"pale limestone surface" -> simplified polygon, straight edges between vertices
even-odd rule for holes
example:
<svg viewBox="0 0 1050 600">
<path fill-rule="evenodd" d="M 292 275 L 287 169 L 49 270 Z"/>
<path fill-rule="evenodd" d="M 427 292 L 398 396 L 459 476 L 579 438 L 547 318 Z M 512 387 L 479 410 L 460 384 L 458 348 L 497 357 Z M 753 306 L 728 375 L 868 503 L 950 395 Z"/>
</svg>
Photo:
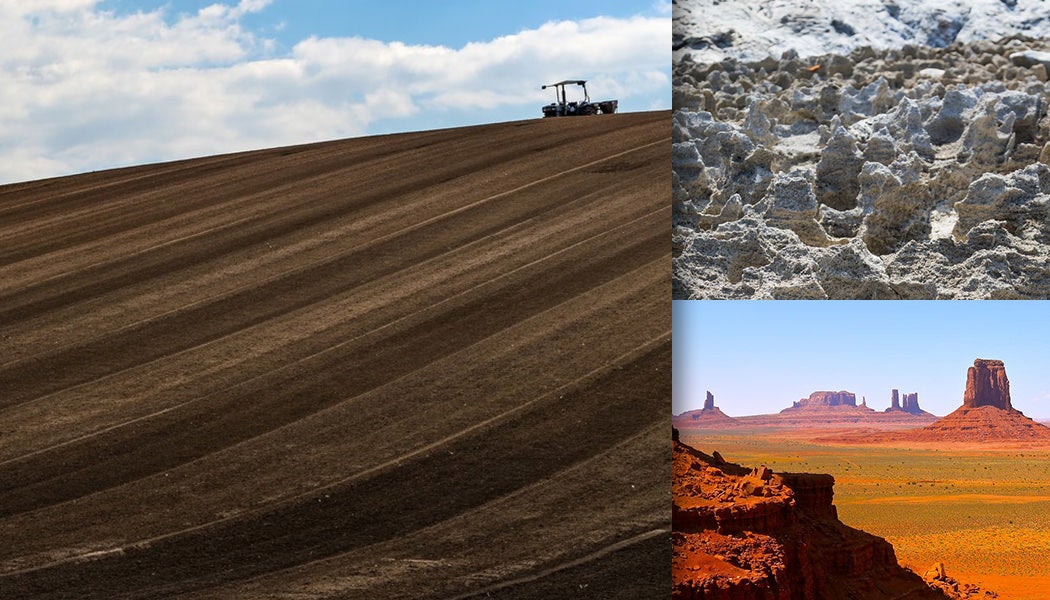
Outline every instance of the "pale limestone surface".
<svg viewBox="0 0 1050 600">
<path fill-rule="evenodd" d="M 674 298 L 1050 298 L 1050 144 L 1050 119 L 1046 116 L 1050 92 L 1043 63 L 1021 66 L 1011 55 L 1046 52 L 1043 42 L 1015 38 L 936 48 L 913 46 L 887 51 L 861 47 L 847 54 L 803 58 L 791 50 L 781 58 L 747 63 L 731 58 L 713 63 L 680 62 L 675 65 L 673 132 L 673 190 Z"/>
</svg>

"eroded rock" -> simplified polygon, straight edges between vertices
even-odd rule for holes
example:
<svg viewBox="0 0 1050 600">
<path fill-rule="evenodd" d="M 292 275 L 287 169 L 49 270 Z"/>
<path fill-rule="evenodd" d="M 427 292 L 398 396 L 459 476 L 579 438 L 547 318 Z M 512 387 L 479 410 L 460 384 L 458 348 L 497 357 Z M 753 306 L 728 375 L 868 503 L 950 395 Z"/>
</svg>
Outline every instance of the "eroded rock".
<svg viewBox="0 0 1050 600">
<path fill-rule="evenodd" d="M 674 114 L 673 183 L 673 294 L 676 299 L 753 298 L 778 299 L 925 299 L 1050 298 L 1050 117 L 1046 116 L 1050 87 L 1032 71 L 1038 66 L 1015 66 L 1017 50 L 1039 52 L 1049 45 L 1017 38 L 1008 44 L 979 43 L 882 51 L 867 48 L 850 53 L 846 62 L 829 55 L 805 60 L 793 52 L 752 63 L 732 59 L 706 64 L 685 61 L 675 66 L 675 86 L 702 98 L 703 110 L 678 109 Z M 933 78 L 929 68 L 945 72 Z"/>
</svg>

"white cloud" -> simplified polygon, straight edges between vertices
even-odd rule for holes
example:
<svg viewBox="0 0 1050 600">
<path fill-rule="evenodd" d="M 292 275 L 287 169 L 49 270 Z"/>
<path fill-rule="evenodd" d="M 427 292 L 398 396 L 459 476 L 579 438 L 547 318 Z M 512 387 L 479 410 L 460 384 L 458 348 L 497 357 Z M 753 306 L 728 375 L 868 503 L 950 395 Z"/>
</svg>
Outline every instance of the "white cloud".
<svg viewBox="0 0 1050 600">
<path fill-rule="evenodd" d="M 265 9 L 271 0 L 216 3 L 173 20 L 161 10 L 120 15 L 101 9 L 98 0 L 0 0 L 0 86 L 6 93 L 0 109 L 0 183 L 116 166 L 366 134 L 406 119 L 425 129 L 427 117 L 443 123 L 473 123 L 536 116 L 551 94 L 539 90 L 540 84 L 576 77 L 589 78 L 592 97 L 619 97 L 622 106 L 638 110 L 669 107 L 670 19 L 661 17 L 618 19 L 599 17 L 576 22 L 550 22 L 538 28 L 454 48 L 387 42 L 357 38 L 311 38 L 300 41 L 284 56 L 269 55 L 276 44 L 243 28 L 241 17 Z"/>
</svg>

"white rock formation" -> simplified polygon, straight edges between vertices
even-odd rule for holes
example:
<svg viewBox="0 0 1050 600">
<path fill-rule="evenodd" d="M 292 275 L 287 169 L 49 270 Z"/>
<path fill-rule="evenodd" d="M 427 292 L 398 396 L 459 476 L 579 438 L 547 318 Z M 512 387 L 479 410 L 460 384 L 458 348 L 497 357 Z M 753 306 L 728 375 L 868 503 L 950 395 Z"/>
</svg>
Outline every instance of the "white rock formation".
<svg viewBox="0 0 1050 600">
<path fill-rule="evenodd" d="M 1043 0 L 673 0 L 673 52 L 676 61 L 716 62 L 730 57 L 757 62 L 770 56 L 779 57 L 786 50 L 793 50 L 803 57 L 832 53 L 843 55 L 862 45 L 877 49 L 901 48 L 909 44 L 943 47 L 957 41 L 967 43 L 982 40 L 994 40 L 1017 34 L 1037 38 L 1050 36 L 1050 14 Z"/>
<path fill-rule="evenodd" d="M 1050 298 L 1050 119 L 1047 115 L 1050 96 L 1044 63 L 1011 57 L 1042 55 L 1047 44 L 1016 37 L 1000 42 L 957 43 L 945 48 L 914 47 L 884 51 L 858 47 L 848 55 L 822 55 L 804 59 L 796 52 L 746 63 L 732 58 L 708 64 L 685 61 L 675 65 L 675 111 L 673 116 L 674 298 Z"/>
</svg>

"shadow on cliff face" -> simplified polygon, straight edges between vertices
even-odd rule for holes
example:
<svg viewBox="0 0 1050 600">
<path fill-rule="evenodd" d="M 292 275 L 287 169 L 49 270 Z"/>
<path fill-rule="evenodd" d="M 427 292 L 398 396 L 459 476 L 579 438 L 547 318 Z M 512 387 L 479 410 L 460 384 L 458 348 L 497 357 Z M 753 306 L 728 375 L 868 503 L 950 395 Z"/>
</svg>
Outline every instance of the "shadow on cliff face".
<svg viewBox="0 0 1050 600">
<path fill-rule="evenodd" d="M 886 540 L 840 523 L 832 501 L 834 478 L 827 474 L 774 473 L 766 467 L 748 468 L 725 461 L 717 452 L 710 455 L 674 440 L 673 501 L 673 600 L 748 600 L 752 599 L 807 600 L 943 599 L 952 597 L 927 585 L 921 577 L 899 565 L 892 547 Z"/>
</svg>

